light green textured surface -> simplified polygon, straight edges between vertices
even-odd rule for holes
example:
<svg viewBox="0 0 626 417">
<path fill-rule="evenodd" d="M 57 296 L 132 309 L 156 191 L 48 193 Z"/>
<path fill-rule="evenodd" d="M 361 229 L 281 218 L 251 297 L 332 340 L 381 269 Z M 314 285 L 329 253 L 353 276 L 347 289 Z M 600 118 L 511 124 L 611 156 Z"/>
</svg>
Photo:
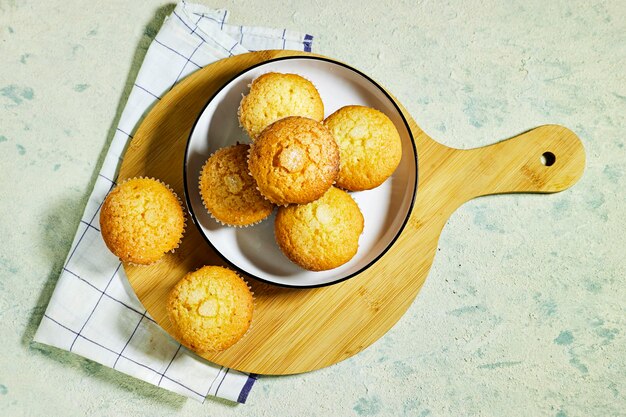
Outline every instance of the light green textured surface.
<svg viewBox="0 0 626 417">
<path fill-rule="evenodd" d="M 587 170 L 576 186 L 559 194 L 486 197 L 464 205 L 452 217 L 443 232 L 429 278 L 406 316 L 382 339 L 356 357 L 329 368 L 305 375 L 260 379 L 243 407 L 210 398 L 204 406 L 65 352 L 30 343 L 65 258 L 121 104 L 151 37 L 158 31 L 159 19 L 172 8 L 159 1 L 109 1 L 104 5 L 70 0 L 0 1 L 0 237 L 0 416 L 148 415 L 275 416 L 626 416 L 626 268 L 624 235 L 626 231 L 626 3 L 622 1 L 444 1 L 366 2 L 353 0 L 336 5 L 328 1 L 206 2 L 230 10 L 232 23 L 286 27 L 315 34 L 315 50 L 354 65 L 385 85 L 407 108 L 425 131 L 447 145 L 464 148 L 485 145 L 544 123 L 560 123 L 574 130 L 586 144 Z"/>
</svg>

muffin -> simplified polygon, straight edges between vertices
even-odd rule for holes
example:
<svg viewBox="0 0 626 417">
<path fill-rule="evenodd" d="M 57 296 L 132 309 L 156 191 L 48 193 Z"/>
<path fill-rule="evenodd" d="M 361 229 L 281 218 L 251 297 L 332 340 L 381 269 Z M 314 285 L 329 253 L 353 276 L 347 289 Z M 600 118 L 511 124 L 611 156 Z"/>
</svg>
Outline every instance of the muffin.
<svg viewBox="0 0 626 417">
<path fill-rule="evenodd" d="M 324 122 L 325 126 L 330 130 L 338 144 L 340 152 L 340 171 L 336 183 L 338 187 L 348 190 L 357 191 L 372 189 L 383 183 L 396 170 L 402 155 L 402 147 L 399 134 L 392 121 L 383 113 L 372 108 L 361 106 L 347 106 L 341 108 L 329 116 Z"/>
<path fill-rule="evenodd" d="M 323 103 L 317 90 L 311 82 L 296 74 L 266 73 L 255 79 L 251 84 L 249 94 L 243 97 L 239 109 L 239 120 L 241 125 L 252 139 L 256 139 L 263 129 L 275 121 L 288 116 L 298 116 L 307 117 L 317 121 L 322 121 L 324 117 L 324 110 Z"/>
<path fill-rule="evenodd" d="M 216 220 L 226 225 L 239 226 L 246 226 L 257 223 L 269 216 L 274 208 L 273 204 L 262 196 L 258 190 L 255 180 L 248 172 L 247 160 L 249 148 L 248 144 L 238 144 L 220 149 L 208 158 L 202 170 L 199 181 L 200 193 L 205 207 Z"/>
<path fill-rule="evenodd" d="M 253 312 L 253 296 L 246 282 L 230 269 L 218 266 L 204 266 L 196 271 L 189 273 L 176 284 L 170 293 L 167 306 L 168 316 L 173 327 L 173 333 L 182 344 L 197 352 L 215 352 L 223 350 L 231 346 L 244 336 L 251 324 Z"/>
<path fill-rule="evenodd" d="M 286 205 L 291 203 L 304 204 L 315 200 L 323 195 L 333 183 L 339 170 L 339 152 L 336 142 L 328 130 L 319 122 L 303 117 L 288 117 L 275 122 L 266 128 L 251 146 L 248 162 L 249 171 L 256 181 L 258 188 L 262 195 L 275 204 Z"/>
<path fill-rule="evenodd" d="M 356 254 L 358 247 L 358 241 L 364 226 L 364 218 L 358 206 L 348 193 L 332 186 L 320 199 L 305 205 L 292 205 L 279 208 L 277 214 L 275 222 L 275 235 L 278 245 L 283 253 L 292 261 L 303 268 L 313 271 L 319 271 L 333 269 L 347 262 Z"/>
<path fill-rule="evenodd" d="M 108 195 L 102 205 L 100 213 L 100 226 L 103 239 L 109 249 L 123 261 L 146 265 L 157 261 L 167 252 L 172 251 L 177 248 L 182 238 L 185 226 L 185 220 L 181 203 L 177 197 L 169 188 L 158 180 L 145 178 L 134 178 L 122 183 L 114 188 Z"/>
</svg>

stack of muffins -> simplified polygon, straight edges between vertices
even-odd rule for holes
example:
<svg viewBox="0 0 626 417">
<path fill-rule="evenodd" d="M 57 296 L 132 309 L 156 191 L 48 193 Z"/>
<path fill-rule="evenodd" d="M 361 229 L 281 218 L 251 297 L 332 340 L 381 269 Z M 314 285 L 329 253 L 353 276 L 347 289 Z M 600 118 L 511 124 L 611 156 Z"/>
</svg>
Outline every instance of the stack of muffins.
<svg viewBox="0 0 626 417">
<path fill-rule="evenodd" d="M 359 208 L 347 191 L 362 191 L 377 187 L 390 177 L 400 162 L 402 150 L 400 137 L 392 121 L 380 111 L 365 106 L 348 106 L 340 108 L 324 120 L 324 104 L 315 86 L 308 80 L 296 74 L 266 73 L 255 79 L 251 84 L 249 93 L 243 97 L 239 109 L 239 121 L 251 140 L 251 145 L 239 144 L 219 150 L 208 158 L 200 175 L 200 193 L 204 204 L 211 216 L 223 225 L 240 227 L 253 225 L 270 216 L 274 206 L 279 206 L 274 225 L 276 242 L 281 250 L 291 261 L 307 270 L 318 271 L 333 269 L 348 262 L 357 253 L 359 238 L 364 228 L 364 220 Z"/>
<path fill-rule="evenodd" d="M 204 206 L 214 219 L 227 226 L 246 227 L 264 220 L 278 207 L 274 228 L 277 245 L 291 261 L 308 270 L 319 271 L 333 269 L 348 262 L 356 253 L 365 222 L 360 209 L 347 191 L 369 190 L 382 184 L 398 166 L 402 153 L 400 137 L 391 120 L 378 110 L 361 106 L 345 106 L 324 119 L 324 106 L 318 91 L 311 82 L 296 74 L 267 73 L 254 80 L 239 109 L 239 121 L 251 139 L 251 144 L 238 144 L 220 149 L 208 158 L 200 173 L 199 188 Z M 232 270 L 218 266 L 203 266 L 181 278 L 170 291 L 167 308 L 174 335 L 182 344 L 198 352 L 214 352 L 224 350 L 240 340 L 249 329 L 253 318 L 253 295 L 247 283 Z M 111 191 L 103 203 L 100 214 L 101 234 L 108 248 L 124 262 L 136 265 L 150 265 L 159 261 L 165 254 L 178 248 L 185 232 L 185 217 L 181 202 L 169 186 L 154 178 L 133 178 L 120 184 Z"/>
</svg>

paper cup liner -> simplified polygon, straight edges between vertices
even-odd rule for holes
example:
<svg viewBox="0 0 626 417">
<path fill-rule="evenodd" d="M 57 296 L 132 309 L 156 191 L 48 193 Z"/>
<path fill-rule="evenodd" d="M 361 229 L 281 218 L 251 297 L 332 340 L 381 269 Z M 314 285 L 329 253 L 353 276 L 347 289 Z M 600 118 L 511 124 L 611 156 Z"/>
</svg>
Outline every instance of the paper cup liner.
<svg viewBox="0 0 626 417">
<path fill-rule="evenodd" d="M 237 117 L 239 125 L 240 129 L 241 128 L 248 134 L 247 130 L 246 130 L 241 121 L 241 117 L 242 107 L 244 101 L 246 97 L 246 95 L 242 93 L 241 95 L 241 99 L 238 106 L 237 113 Z M 248 84 L 248 89 L 250 88 L 251 84 Z"/>
</svg>

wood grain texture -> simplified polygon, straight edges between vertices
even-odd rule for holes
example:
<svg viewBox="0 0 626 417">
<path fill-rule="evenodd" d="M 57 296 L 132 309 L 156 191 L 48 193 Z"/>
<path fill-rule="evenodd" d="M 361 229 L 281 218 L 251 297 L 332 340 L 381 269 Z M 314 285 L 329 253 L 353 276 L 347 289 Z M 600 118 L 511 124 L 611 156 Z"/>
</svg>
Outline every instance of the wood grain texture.
<svg viewBox="0 0 626 417">
<path fill-rule="evenodd" d="M 482 195 L 513 192 L 558 192 L 574 184 L 582 175 L 585 164 L 584 150 L 577 136 L 566 128 L 555 125 L 542 126 L 507 140 L 482 148 L 467 150 L 452 149 L 433 140 L 420 129 L 405 108 L 399 105 L 413 133 L 418 154 L 418 189 L 413 209 L 406 227 L 396 242 L 380 260 L 358 276 L 332 286 L 313 289 L 290 289 L 268 285 L 246 277 L 255 294 L 255 311 L 252 328 L 242 340 L 224 352 L 201 355 L 210 361 L 239 370 L 262 374 L 294 374 L 318 369 L 341 361 L 359 352 L 377 340 L 397 322 L 415 298 L 425 280 L 433 260 L 442 228 L 453 211 L 466 201 Z M 208 99 L 221 86 L 240 72 L 256 64 L 275 57 L 312 55 L 293 51 L 263 51 L 233 57 L 205 67 L 181 82 L 156 105 L 141 124 L 127 150 L 120 172 L 120 180 L 137 176 L 156 177 L 167 183 L 182 197 L 184 150 L 192 125 Z M 144 267 L 124 265 L 129 281 L 149 313 L 167 332 L 170 328 L 165 309 L 167 293 L 183 275 L 206 264 L 225 265 L 218 255 L 204 242 L 195 226 L 189 223 L 181 248 L 155 265 Z M 555 163 L 551 166 L 542 165 L 541 156 L 545 151 L 555 155 Z"/>
</svg>

